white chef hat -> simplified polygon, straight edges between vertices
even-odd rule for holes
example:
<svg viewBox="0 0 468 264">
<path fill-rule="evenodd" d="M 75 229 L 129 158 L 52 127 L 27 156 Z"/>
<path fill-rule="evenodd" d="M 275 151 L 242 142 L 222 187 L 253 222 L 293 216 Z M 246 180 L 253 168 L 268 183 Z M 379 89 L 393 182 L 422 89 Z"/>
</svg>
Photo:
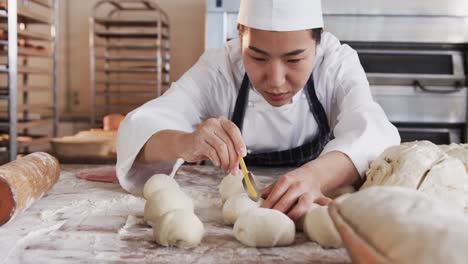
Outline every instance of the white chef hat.
<svg viewBox="0 0 468 264">
<path fill-rule="evenodd" d="M 321 0 L 241 0 L 238 18 L 238 23 L 248 27 L 264 30 L 277 31 L 291 31 L 307 29 L 319 28 L 323 27 L 323 17 L 322 13 Z"/>
</svg>

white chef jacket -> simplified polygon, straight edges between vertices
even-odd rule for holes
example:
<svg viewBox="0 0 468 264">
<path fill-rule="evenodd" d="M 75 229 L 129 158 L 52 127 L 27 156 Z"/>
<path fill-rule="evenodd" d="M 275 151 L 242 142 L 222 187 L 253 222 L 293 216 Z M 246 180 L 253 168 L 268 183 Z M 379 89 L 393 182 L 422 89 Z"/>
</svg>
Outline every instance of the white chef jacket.
<svg viewBox="0 0 468 264">
<path fill-rule="evenodd" d="M 152 100 L 128 114 L 119 127 L 117 142 L 117 175 L 123 188 L 131 193 L 140 194 L 145 181 L 154 173 L 169 173 L 174 162 L 160 162 L 153 164 L 138 164 L 135 159 L 140 150 L 151 136 L 159 131 L 168 129 L 190 132 L 194 131 L 197 125 L 208 118 L 223 116 L 228 118 L 232 117 L 237 96 L 245 72 L 241 55 L 240 39 L 235 39 L 226 43 L 223 48 L 206 51 L 195 65 L 188 71 L 162 96 Z M 370 164 L 385 148 L 401 143 L 397 129 L 390 123 L 381 107 L 372 99 L 369 84 L 356 52 L 347 45 L 342 45 L 337 38 L 330 33 L 324 31 L 320 45 L 318 45 L 313 75 L 317 96 L 323 106 L 335 138 L 326 145 L 321 155 L 334 151 L 340 151 L 349 157 L 362 176 Z M 257 153 L 290 149 L 301 145 L 311 140 L 318 132 L 317 124 L 310 110 L 304 89 L 300 90 L 293 98 L 291 103 L 278 107 L 272 106 L 251 86 L 242 132 L 248 152 Z"/>
</svg>

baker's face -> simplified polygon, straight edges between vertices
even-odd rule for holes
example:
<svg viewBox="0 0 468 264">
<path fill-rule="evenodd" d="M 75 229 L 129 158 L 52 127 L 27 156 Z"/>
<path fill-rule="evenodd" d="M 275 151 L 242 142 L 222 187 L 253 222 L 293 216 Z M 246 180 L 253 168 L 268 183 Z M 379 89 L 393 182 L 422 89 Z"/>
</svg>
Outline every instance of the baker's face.
<svg viewBox="0 0 468 264">
<path fill-rule="evenodd" d="M 281 106 L 289 103 L 294 95 L 305 85 L 313 69 L 315 57 L 316 44 L 311 35 L 311 30 L 306 30 L 282 32 L 261 30 L 250 28 L 246 28 L 241 35 L 242 51 L 242 55 L 245 68 L 250 80 L 254 86 L 271 105 L 276 106 Z"/>
</svg>

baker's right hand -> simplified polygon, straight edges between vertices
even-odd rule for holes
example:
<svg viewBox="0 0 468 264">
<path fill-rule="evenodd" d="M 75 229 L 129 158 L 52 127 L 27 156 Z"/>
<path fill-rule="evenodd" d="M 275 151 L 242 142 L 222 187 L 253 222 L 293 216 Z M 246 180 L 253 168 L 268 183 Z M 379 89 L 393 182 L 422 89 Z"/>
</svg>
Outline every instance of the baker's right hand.
<svg viewBox="0 0 468 264">
<path fill-rule="evenodd" d="M 188 134 L 190 144 L 182 154 L 182 158 L 186 161 L 191 162 L 196 162 L 202 160 L 211 160 L 215 166 L 219 166 L 226 172 L 236 173 L 238 169 L 238 156 L 246 156 L 246 148 L 239 128 L 231 121 L 224 117 L 220 117 L 216 118 L 210 118 L 201 123 L 194 132 Z"/>
</svg>

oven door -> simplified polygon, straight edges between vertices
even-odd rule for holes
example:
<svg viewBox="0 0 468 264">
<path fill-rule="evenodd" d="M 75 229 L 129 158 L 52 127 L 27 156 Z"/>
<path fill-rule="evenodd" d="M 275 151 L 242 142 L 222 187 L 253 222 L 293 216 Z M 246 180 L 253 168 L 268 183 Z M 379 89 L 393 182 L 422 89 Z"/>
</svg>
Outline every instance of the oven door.
<svg viewBox="0 0 468 264">
<path fill-rule="evenodd" d="M 415 86 L 403 86 L 371 85 L 371 91 L 376 102 L 379 103 L 387 115 L 390 121 L 396 125 L 402 138 L 402 142 L 407 142 L 417 140 L 428 140 L 438 144 L 444 144 L 466 142 L 466 130 L 467 88 L 458 89 L 447 87 L 431 87 L 432 90 L 427 91 Z"/>
<path fill-rule="evenodd" d="M 435 124 L 427 123 L 422 124 L 420 123 L 393 123 L 397 127 L 401 137 L 401 142 L 410 142 L 418 140 L 427 140 L 432 142 L 435 144 L 439 144 L 462 143 L 465 136 L 465 129 L 464 124 L 441 124 L 433 123 Z"/>
<path fill-rule="evenodd" d="M 395 49 L 357 49 L 361 63 L 368 77 L 370 84 L 383 85 L 415 85 L 419 86 L 423 89 L 428 86 L 441 86 L 458 88 L 459 89 L 464 86 L 466 78 L 464 64 L 463 51 L 453 50 L 413 50 L 415 46 L 407 46 L 407 50 Z"/>
</svg>

